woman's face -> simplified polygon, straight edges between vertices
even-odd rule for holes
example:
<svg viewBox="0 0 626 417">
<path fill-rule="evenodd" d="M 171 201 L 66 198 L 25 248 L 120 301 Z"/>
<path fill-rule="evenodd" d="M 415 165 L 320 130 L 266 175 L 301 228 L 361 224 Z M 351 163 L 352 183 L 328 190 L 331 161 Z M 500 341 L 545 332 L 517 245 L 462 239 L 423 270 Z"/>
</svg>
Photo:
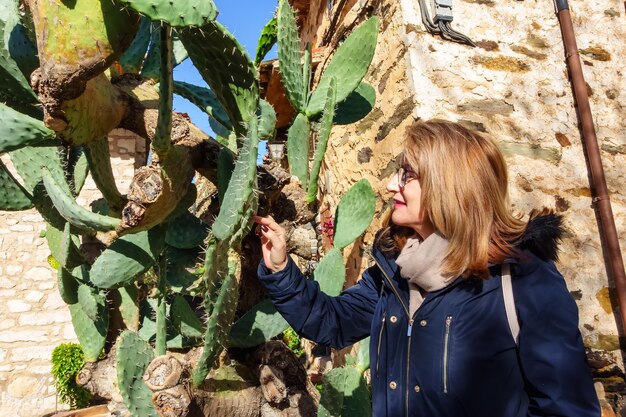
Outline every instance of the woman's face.
<svg viewBox="0 0 626 417">
<path fill-rule="evenodd" d="M 397 173 L 393 175 L 386 187 L 389 192 L 393 193 L 393 207 L 392 220 L 396 225 L 409 227 L 415 230 L 422 239 L 425 239 L 434 232 L 434 228 L 422 204 L 422 197 L 421 186 L 416 174 L 407 164 L 403 164 Z"/>
</svg>

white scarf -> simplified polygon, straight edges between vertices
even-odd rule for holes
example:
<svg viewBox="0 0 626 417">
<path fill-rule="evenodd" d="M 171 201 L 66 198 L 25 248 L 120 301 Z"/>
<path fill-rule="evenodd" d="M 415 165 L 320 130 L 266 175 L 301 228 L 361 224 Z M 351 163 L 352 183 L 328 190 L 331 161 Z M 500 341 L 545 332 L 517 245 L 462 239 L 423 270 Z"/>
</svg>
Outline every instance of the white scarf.
<svg viewBox="0 0 626 417">
<path fill-rule="evenodd" d="M 396 261 L 400 269 L 401 276 L 409 281 L 410 295 L 410 301 L 409 312 L 411 317 L 423 302 L 425 294 L 434 291 L 444 288 L 452 282 L 455 278 L 454 276 L 443 276 L 440 272 L 441 266 L 449 244 L 448 240 L 438 232 L 434 232 L 424 240 L 420 242 L 417 238 L 409 238 L 402 250 Z"/>
</svg>

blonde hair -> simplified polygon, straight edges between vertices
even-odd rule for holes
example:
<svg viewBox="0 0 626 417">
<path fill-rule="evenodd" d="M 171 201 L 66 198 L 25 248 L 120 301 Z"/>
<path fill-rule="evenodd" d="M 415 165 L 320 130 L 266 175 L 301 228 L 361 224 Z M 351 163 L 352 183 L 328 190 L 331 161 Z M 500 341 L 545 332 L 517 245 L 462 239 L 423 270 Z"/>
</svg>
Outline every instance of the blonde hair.
<svg viewBox="0 0 626 417">
<path fill-rule="evenodd" d="M 515 243 L 526 229 L 526 223 L 512 214 L 508 202 L 508 178 L 506 164 L 502 153 L 493 141 L 456 123 L 438 120 L 416 122 L 407 128 L 406 141 L 403 164 L 410 166 L 418 175 L 422 191 L 422 204 L 436 230 L 449 240 L 449 247 L 442 266 L 442 273 L 456 276 L 488 278 L 488 263 L 500 263 L 505 259 L 516 254 Z M 403 243 L 406 231 L 393 230 L 390 224 L 382 234 L 394 240 L 397 250 Z"/>
</svg>

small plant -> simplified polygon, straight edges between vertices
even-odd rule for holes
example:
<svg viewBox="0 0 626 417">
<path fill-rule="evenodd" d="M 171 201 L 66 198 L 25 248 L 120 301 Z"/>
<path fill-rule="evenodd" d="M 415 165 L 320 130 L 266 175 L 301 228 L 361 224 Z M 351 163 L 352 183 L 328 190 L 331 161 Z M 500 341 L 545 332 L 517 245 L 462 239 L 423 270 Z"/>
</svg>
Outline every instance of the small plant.
<svg viewBox="0 0 626 417">
<path fill-rule="evenodd" d="M 76 383 L 76 375 L 82 368 L 84 364 L 84 354 L 80 345 L 72 343 L 58 345 L 53 351 L 51 360 L 52 364 L 52 373 L 56 390 L 61 402 L 69 405 L 71 409 L 82 408 L 88 405 L 91 399 L 91 393 L 87 390 Z"/>
<path fill-rule="evenodd" d="M 299 358 L 304 354 L 304 350 L 302 349 L 300 336 L 293 330 L 294 329 L 290 327 L 282 333 L 282 340 L 295 355 Z"/>
</svg>

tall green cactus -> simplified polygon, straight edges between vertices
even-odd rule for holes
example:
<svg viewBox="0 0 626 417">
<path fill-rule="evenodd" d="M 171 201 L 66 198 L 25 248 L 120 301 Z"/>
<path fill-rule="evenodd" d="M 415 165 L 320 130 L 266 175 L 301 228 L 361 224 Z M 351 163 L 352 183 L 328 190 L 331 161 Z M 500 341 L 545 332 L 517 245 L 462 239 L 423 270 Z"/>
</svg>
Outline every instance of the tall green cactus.
<svg viewBox="0 0 626 417">
<path fill-rule="evenodd" d="M 318 85 L 313 91 L 309 91 L 311 76 L 311 53 L 309 44 L 304 50 L 304 63 L 301 62 L 302 53 L 300 49 L 301 41 L 298 33 L 295 14 L 287 0 L 280 0 L 277 14 L 278 30 L 278 52 L 283 83 L 289 101 L 298 113 L 288 133 L 287 150 L 291 173 L 300 179 L 303 187 L 307 192 L 307 202 L 312 203 L 316 197 L 318 176 L 332 126 L 335 105 L 351 99 L 350 104 L 344 106 L 348 115 L 342 117 L 340 112 L 337 118 L 344 123 L 348 121 L 353 122 L 365 116 L 370 109 L 351 95 L 359 86 L 369 67 L 375 51 L 378 31 L 378 19 L 374 16 L 358 26 L 339 47 L 322 73 Z M 324 110 L 318 133 L 318 140 L 313 165 L 309 173 L 309 144 L 310 124 Z M 364 83 L 362 90 L 366 92 L 368 98 L 373 90 L 366 88 Z M 356 101 L 359 106 L 352 106 Z"/>
</svg>

